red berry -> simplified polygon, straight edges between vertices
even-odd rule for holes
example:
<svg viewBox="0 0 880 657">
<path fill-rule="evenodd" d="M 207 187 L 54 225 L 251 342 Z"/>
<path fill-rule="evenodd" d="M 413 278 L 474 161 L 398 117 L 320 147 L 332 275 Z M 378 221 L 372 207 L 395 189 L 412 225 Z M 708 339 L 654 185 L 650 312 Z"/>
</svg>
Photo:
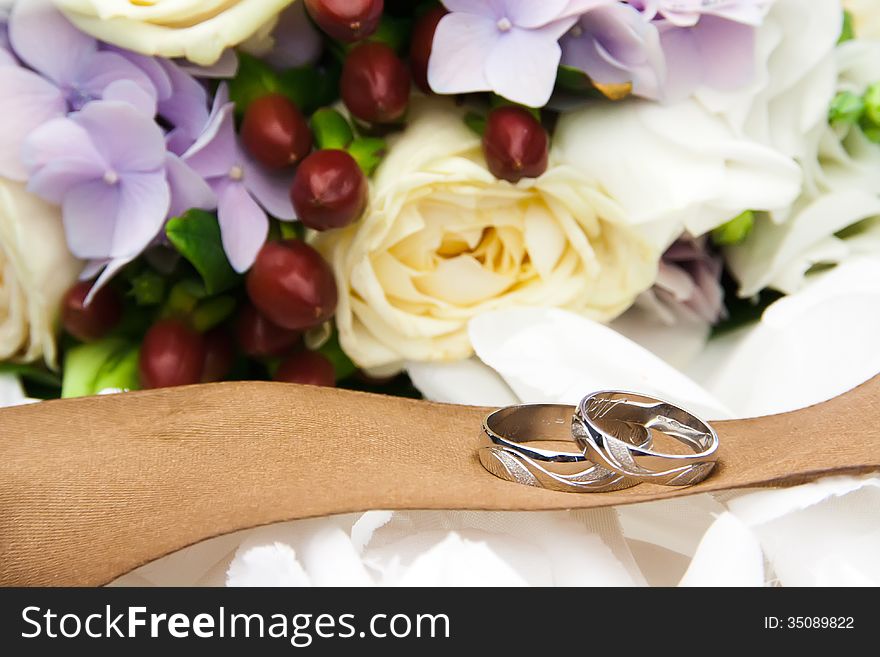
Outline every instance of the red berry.
<svg viewBox="0 0 880 657">
<path fill-rule="evenodd" d="M 516 182 L 523 178 L 536 178 L 546 171 L 548 163 L 548 136 L 543 127 L 530 112 L 520 107 L 512 106 L 505 106 L 494 109 L 489 114 L 483 140 L 483 150 L 490 171 L 498 178 L 512 182 Z"/>
<path fill-rule="evenodd" d="M 69 289 L 62 302 L 62 319 L 64 328 L 68 333 L 85 342 L 93 341 L 103 337 L 117 326 L 122 316 L 123 304 L 118 294 L 112 288 L 106 287 L 97 292 L 87 307 L 84 302 L 92 287 L 92 282 L 79 282 Z"/>
<path fill-rule="evenodd" d="M 427 77 L 429 60 L 432 50 L 434 37 L 439 21 L 448 13 L 441 5 L 431 9 L 423 14 L 415 23 L 412 34 L 409 58 L 413 81 L 426 94 L 432 93 Z"/>
<path fill-rule="evenodd" d="M 312 149 L 312 133 L 305 119 L 297 107 L 282 94 L 270 94 L 252 102 L 245 113 L 241 128 L 241 137 L 246 147 L 256 160 L 268 168 L 279 169 L 298 164 Z"/>
<path fill-rule="evenodd" d="M 281 327 L 292 330 L 303 330 L 317 326 L 331 318 L 335 311 L 338 299 L 338 292 L 333 272 L 328 264 L 314 248 L 299 240 L 288 240 L 280 242 L 269 242 L 264 245 L 246 279 L 246 287 L 251 300 L 259 311 L 271 321 Z"/>
<path fill-rule="evenodd" d="M 306 350 L 293 355 L 282 363 L 275 375 L 275 380 L 281 382 L 331 387 L 335 387 L 336 380 L 334 367 L 330 361 L 320 353 Z"/>
<path fill-rule="evenodd" d="M 159 321 L 150 328 L 145 337 L 140 351 L 140 371 L 141 383 L 144 388 L 158 388 L 194 384 L 200 382 L 205 362 L 205 342 L 202 336 L 178 319 L 167 319 Z"/>
<path fill-rule="evenodd" d="M 305 0 L 305 6 L 309 14 L 322 30 L 333 38 L 346 42 L 353 42 L 367 37 L 374 33 L 378 26 L 381 18 L 384 6 L 383 0 Z"/>
<path fill-rule="evenodd" d="M 297 343 L 301 336 L 300 332 L 282 328 L 273 323 L 263 315 L 251 304 L 246 304 L 241 310 L 236 325 L 236 332 L 239 345 L 246 355 L 256 358 L 269 357 L 282 355 Z"/>
<path fill-rule="evenodd" d="M 226 329 L 218 328 L 211 331 L 204 336 L 205 356 L 202 370 L 201 381 L 205 383 L 221 381 L 227 377 L 232 367 L 235 357 L 235 349 L 234 342 Z"/>
<path fill-rule="evenodd" d="M 291 197 L 297 216 L 304 225 L 315 230 L 324 230 L 344 227 L 355 221 L 363 214 L 368 198 L 368 184 L 364 174 L 352 156 L 341 150 L 321 150 L 313 153 L 305 159 L 297 170 L 291 189 Z"/>
<path fill-rule="evenodd" d="M 369 123 L 393 123 L 402 118 L 408 106 L 410 91 L 410 77 L 408 69 L 404 63 L 388 45 L 368 42 L 359 45 L 350 51 L 345 61 L 340 82 L 341 96 L 347 108 L 356 118 Z"/>
</svg>

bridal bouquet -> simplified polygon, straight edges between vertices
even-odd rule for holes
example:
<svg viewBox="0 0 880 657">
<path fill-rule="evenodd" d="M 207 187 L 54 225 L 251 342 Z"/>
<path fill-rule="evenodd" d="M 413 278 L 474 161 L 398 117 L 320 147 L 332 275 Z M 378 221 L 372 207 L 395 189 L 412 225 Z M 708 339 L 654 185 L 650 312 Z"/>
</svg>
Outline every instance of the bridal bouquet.
<svg viewBox="0 0 880 657">
<path fill-rule="evenodd" d="M 871 1 L 793 0 L 449 0 L 417 3 L 374 0 L 184 0 L 137 3 L 120 0 L 19 0 L 2 4 L 0 35 L 0 368 L 20 376 L 30 396 L 49 398 L 237 379 L 264 379 L 418 395 L 406 373 L 426 392 L 432 368 L 467 362 L 486 336 L 486 315 L 515 308 L 554 308 L 611 326 L 650 347 L 658 334 L 682 347 L 667 359 L 683 361 L 711 336 L 759 317 L 766 305 L 800 289 L 810 277 L 860 252 L 880 252 L 880 14 Z"/>
</svg>

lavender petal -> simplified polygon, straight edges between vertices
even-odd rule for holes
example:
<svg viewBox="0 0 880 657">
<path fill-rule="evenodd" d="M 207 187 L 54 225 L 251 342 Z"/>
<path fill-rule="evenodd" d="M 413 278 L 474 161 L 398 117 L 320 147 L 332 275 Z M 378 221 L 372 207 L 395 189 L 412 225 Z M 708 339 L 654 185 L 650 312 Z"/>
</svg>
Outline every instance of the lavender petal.
<svg viewBox="0 0 880 657">
<path fill-rule="evenodd" d="M 240 182 L 225 181 L 218 189 L 218 216 L 224 249 L 234 270 L 240 273 L 247 271 L 253 264 L 268 235 L 269 222 L 265 212 L 254 200 Z"/>
<path fill-rule="evenodd" d="M 0 116 L 3 122 L 0 132 L 0 176 L 14 180 L 22 181 L 27 179 L 28 173 L 27 167 L 23 159 L 23 144 L 28 135 L 44 123 L 64 115 L 66 111 L 66 104 L 60 91 L 51 83 L 27 69 L 11 66 L 0 66 L 0 88 L 4 89 L 0 97 Z"/>
<path fill-rule="evenodd" d="M 16 2 L 12 10 L 9 23 L 9 37 L 14 51 L 22 61 L 57 84 L 62 86 L 74 80 L 77 73 L 98 49 L 96 40 L 86 35 L 71 24 L 54 6 L 50 0 L 30 0 L 26 2 Z"/>
</svg>

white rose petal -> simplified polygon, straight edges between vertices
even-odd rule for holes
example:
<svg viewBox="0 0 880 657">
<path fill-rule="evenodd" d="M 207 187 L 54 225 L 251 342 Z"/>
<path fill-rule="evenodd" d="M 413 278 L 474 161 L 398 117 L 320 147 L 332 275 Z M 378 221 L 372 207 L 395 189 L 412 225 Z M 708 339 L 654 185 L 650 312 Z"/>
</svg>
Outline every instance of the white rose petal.
<svg viewBox="0 0 880 657">
<path fill-rule="evenodd" d="M 754 231 L 745 242 L 727 251 L 729 265 L 741 284 L 740 295 L 749 296 L 768 286 L 790 294 L 804 285 L 806 275 L 814 265 L 838 264 L 856 253 L 875 250 L 880 238 L 880 196 L 880 145 L 870 141 L 859 126 L 844 127 L 830 126 L 823 114 L 821 125 L 814 131 L 818 135 L 817 152 L 802 161 L 806 176 L 804 193 L 786 214 L 776 218 L 785 220 L 777 226 L 763 218 L 759 220 Z M 841 45 L 831 58 L 837 78 L 835 83 L 838 90 L 862 94 L 871 83 L 880 80 L 880 41 L 851 41 Z M 857 223 L 860 230 L 851 230 L 852 235 L 844 237 L 839 232 Z"/>
<path fill-rule="evenodd" d="M 261 31 L 268 24 L 273 24 L 279 12 L 295 0 L 155 0 L 151 2 L 137 3 L 126 0 L 53 0 L 56 4 L 77 27 L 100 40 L 147 55 L 170 57 L 184 57 L 197 64 L 207 66 L 216 63 L 227 48 L 240 44 Z"/>
<path fill-rule="evenodd" d="M 833 97 L 835 80 L 834 50 L 842 28 L 842 9 L 839 0 L 810 0 L 808 10 L 802 0 L 776 0 L 756 34 L 756 70 L 754 80 L 748 88 L 729 93 L 704 88 L 697 95 L 698 100 L 711 110 L 724 118 L 737 134 L 770 146 L 789 156 L 802 159 L 815 154 L 819 130 L 824 126 L 830 101 Z"/>
<path fill-rule="evenodd" d="M 784 224 L 776 224 L 765 218 L 759 219 L 753 230 L 744 242 L 727 250 L 728 264 L 740 283 L 740 294 L 746 298 L 769 286 L 786 293 L 794 292 L 804 284 L 804 276 L 814 264 L 835 264 L 844 260 L 850 253 L 845 241 L 833 235 L 854 223 L 880 215 L 880 197 L 874 194 L 857 190 L 845 190 L 824 195 L 813 201 L 804 198 L 803 205 L 796 207 L 791 216 Z M 868 229 L 880 232 L 880 225 L 867 224 Z"/>
<path fill-rule="evenodd" d="M 774 149 L 736 136 L 733 129 L 694 100 L 681 103 L 667 106 L 642 101 L 598 105 L 564 115 L 558 124 L 555 138 L 558 156 L 595 180 L 619 203 L 630 221 L 645 225 L 646 230 L 652 230 L 660 248 L 665 248 L 685 229 L 697 237 L 747 210 L 778 210 L 788 207 L 800 192 L 803 176 L 794 162 Z"/>
<path fill-rule="evenodd" d="M 855 33 L 858 38 L 875 39 L 880 39 L 880 4 L 875 0 L 843 0 L 843 5 L 853 15 Z"/>
</svg>

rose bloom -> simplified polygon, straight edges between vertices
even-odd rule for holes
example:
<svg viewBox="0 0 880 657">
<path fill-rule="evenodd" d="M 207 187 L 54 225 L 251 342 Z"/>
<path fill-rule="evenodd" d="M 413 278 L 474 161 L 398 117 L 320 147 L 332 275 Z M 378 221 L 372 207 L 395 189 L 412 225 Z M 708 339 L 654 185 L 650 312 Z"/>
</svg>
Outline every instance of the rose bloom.
<svg viewBox="0 0 880 657">
<path fill-rule="evenodd" d="M 843 0 L 844 8 L 853 15 L 855 32 L 858 38 L 880 38 L 880 4 L 875 0 Z"/>
<path fill-rule="evenodd" d="M 576 169 L 551 156 L 548 171 L 538 179 L 525 179 L 514 185 L 494 178 L 485 165 L 479 137 L 466 128 L 460 113 L 447 100 L 414 100 L 407 129 L 390 143 L 389 153 L 373 180 L 370 203 L 362 220 L 346 228 L 317 235 L 313 242 L 334 267 L 340 289 L 337 323 L 342 347 L 359 366 L 378 372 L 392 372 L 408 361 L 447 361 L 465 358 L 473 352 L 467 333 L 468 321 L 482 312 L 509 306 L 550 306 L 566 308 L 602 321 L 612 319 L 630 306 L 636 296 L 654 282 L 661 248 L 628 224 L 616 202 Z"/>
<path fill-rule="evenodd" d="M 216 63 L 225 49 L 243 42 L 276 21 L 278 13 L 294 0 L 153 0 L 149 2 L 137 2 L 126 0 L 52 0 L 74 24 L 87 33 L 109 43 L 147 55 L 157 55 L 165 57 L 184 57 L 197 64 L 206 66 Z"/>
<path fill-rule="evenodd" d="M 66 246 L 60 210 L 27 192 L 22 184 L 0 178 L 0 361 L 11 359 L 28 363 L 42 358 L 51 366 L 57 365 L 57 355 L 55 342 L 57 321 L 61 300 L 67 289 L 74 283 L 81 268 L 81 263 L 70 254 Z"/>
</svg>

